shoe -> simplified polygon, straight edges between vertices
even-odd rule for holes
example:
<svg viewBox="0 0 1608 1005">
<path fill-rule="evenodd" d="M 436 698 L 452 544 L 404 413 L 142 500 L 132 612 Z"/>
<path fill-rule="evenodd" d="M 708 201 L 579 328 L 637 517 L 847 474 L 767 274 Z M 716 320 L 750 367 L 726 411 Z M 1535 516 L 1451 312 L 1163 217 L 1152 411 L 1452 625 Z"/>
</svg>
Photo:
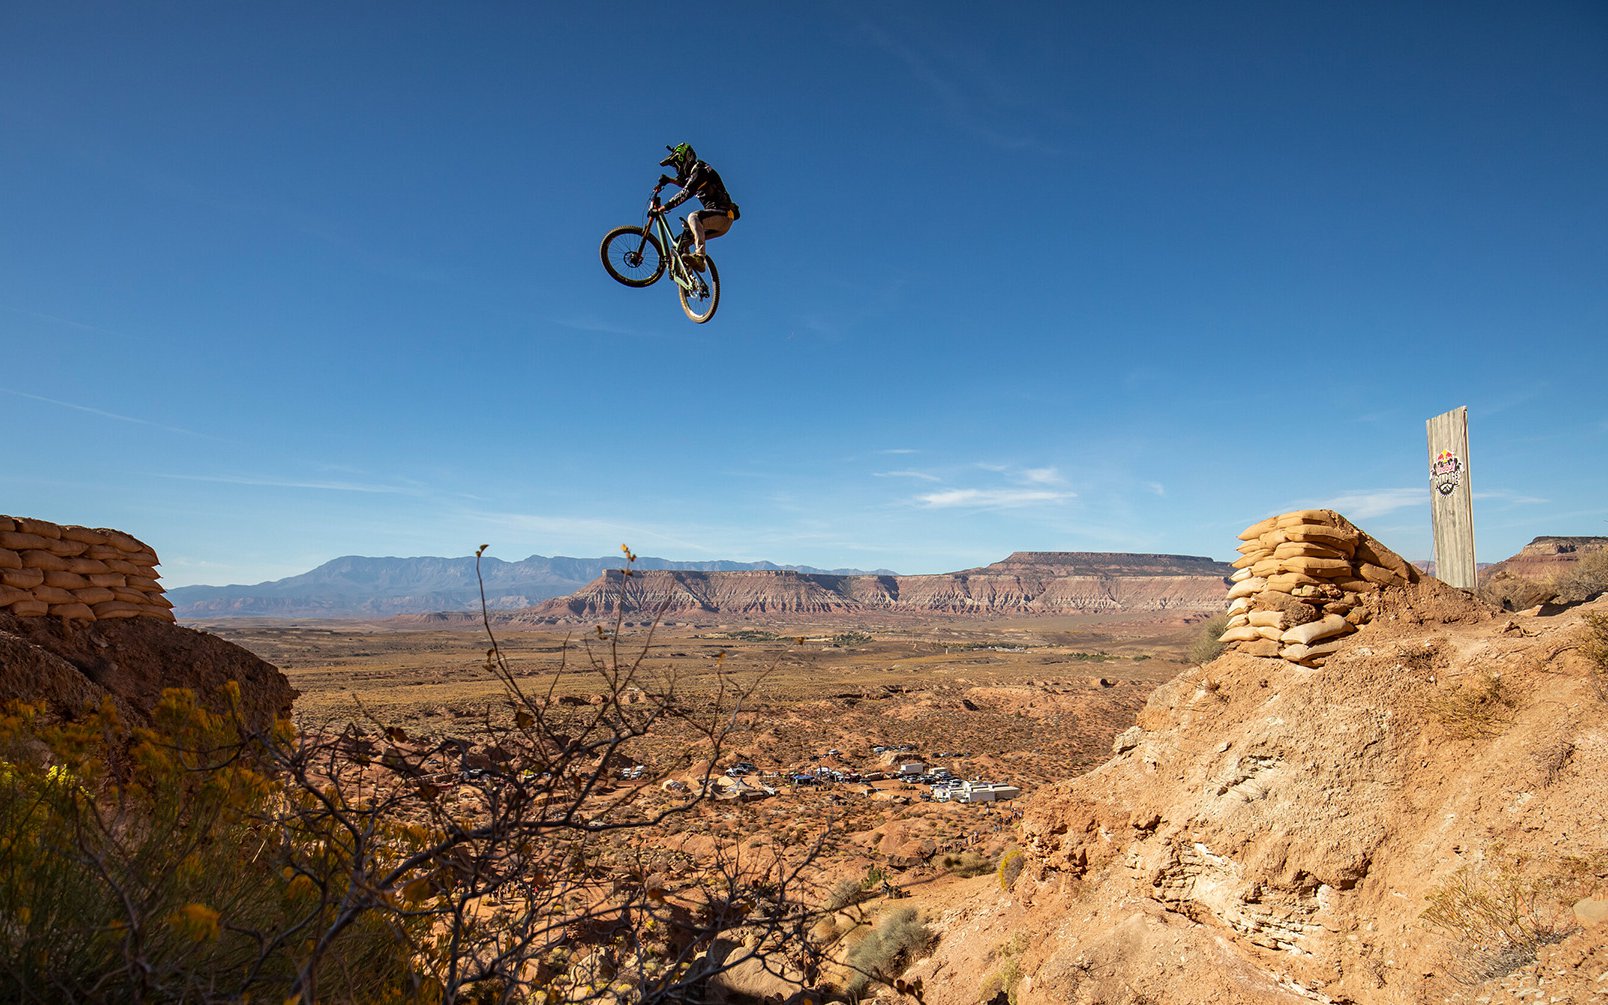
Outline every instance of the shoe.
<svg viewBox="0 0 1608 1005">
<path fill-rule="evenodd" d="M 685 256 L 688 265 L 696 271 L 701 272 L 705 270 L 706 264 L 704 256 L 701 252 L 689 251 Z"/>
</svg>

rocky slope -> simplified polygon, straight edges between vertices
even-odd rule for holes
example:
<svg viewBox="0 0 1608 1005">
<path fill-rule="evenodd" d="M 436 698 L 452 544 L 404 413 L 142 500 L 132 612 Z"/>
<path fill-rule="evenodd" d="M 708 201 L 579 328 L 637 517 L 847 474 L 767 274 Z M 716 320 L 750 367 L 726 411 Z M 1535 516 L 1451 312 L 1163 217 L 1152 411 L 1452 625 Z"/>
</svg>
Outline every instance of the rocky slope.
<svg viewBox="0 0 1608 1005">
<path fill-rule="evenodd" d="M 44 704 L 58 713 L 70 714 L 110 697 L 126 722 L 146 722 L 165 688 L 188 688 L 215 711 L 224 709 L 224 683 L 235 680 L 240 685 L 243 712 L 250 727 L 262 729 L 289 712 L 296 693 L 280 670 L 244 649 L 215 636 L 151 618 L 73 622 L 53 617 L 15 617 L 0 613 L 0 704 L 13 700 Z"/>
<path fill-rule="evenodd" d="M 673 617 L 699 613 L 733 616 L 899 612 L 929 614 L 1059 614 L 1134 610 L 1197 613 L 1220 609 L 1229 566 L 1204 557 L 1089 553 L 1020 552 L 986 567 L 947 574 L 910 576 L 809 574 L 781 571 L 714 572 L 636 570 L 624 581 L 617 570 L 604 574 L 576 593 L 540 605 L 514 619 L 535 622 L 608 617 L 624 597 L 627 611 L 658 612 Z"/>
<path fill-rule="evenodd" d="M 1135 726 L 1118 736 L 1110 762 L 1028 799 L 1020 832 L 1028 864 L 1008 893 L 983 880 L 970 898 L 930 907 L 941 943 L 906 976 L 924 980 L 926 1005 L 975 1005 L 992 975 L 1004 973 L 1014 1004 L 1166 1002 L 1172 1005 L 1263 1003 L 1583 1002 L 1608 1000 L 1608 923 L 1594 923 L 1608 905 L 1608 685 L 1581 652 L 1584 613 L 1608 613 L 1608 598 L 1551 616 L 1502 614 L 1432 579 L 1369 594 L 1370 619 L 1318 669 L 1234 651 L 1154 691 Z M 1528 948 L 1502 938 L 1501 925 L 1537 936 Z M 1438 904 L 1448 928 L 1425 918 Z"/>
</svg>

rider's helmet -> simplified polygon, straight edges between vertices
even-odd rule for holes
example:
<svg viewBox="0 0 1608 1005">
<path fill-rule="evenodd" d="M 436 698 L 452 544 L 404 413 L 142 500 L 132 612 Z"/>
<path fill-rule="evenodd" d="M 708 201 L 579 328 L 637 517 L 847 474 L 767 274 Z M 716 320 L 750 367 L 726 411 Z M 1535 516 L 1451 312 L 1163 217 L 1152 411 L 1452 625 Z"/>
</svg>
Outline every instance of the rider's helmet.
<svg viewBox="0 0 1608 1005">
<path fill-rule="evenodd" d="M 661 166 L 673 166 L 679 176 L 685 177 L 690 171 L 697 158 L 694 150 L 688 143 L 682 142 L 673 147 L 667 146 L 668 156 L 659 162 Z"/>
</svg>

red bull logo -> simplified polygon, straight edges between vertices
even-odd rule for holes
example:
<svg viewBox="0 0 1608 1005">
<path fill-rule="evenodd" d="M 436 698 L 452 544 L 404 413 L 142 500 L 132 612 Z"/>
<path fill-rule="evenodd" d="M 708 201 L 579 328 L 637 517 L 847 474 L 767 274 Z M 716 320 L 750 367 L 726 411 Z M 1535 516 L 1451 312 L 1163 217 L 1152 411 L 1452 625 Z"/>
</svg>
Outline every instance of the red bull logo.
<svg viewBox="0 0 1608 1005">
<path fill-rule="evenodd" d="M 1443 449 L 1430 460 L 1431 487 L 1441 495 L 1449 495 L 1461 484 L 1462 461 L 1450 451 Z"/>
</svg>

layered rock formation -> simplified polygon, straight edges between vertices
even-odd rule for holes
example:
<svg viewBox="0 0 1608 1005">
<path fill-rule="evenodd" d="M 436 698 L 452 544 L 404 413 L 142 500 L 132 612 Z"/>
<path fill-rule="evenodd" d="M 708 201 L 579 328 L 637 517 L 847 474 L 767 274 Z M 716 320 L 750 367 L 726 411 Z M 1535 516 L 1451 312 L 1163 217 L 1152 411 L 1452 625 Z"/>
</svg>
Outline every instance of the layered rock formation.
<svg viewBox="0 0 1608 1005">
<path fill-rule="evenodd" d="M 730 615 L 807 615 L 897 612 L 932 614 L 1059 614 L 1126 611 L 1207 612 L 1219 607 L 1230 569 L 1226 564 L 1201 557 L 1096 553 L 1019 552 L 987 567 L 940 575 L 829 575 L 782 571 L 696 572 L 672 570 L 635 570 L 625 579 L 618 570 L 607 573 L 576 593 L 537 606 L 514 620 L 538 621 L 612 616 L 624 597 L 625 611 L 682 616 L 694 613 Z"/>
<path fill-rule="evenodd" d="M 1582 558 L 1595 552 L 1608 551 L 1608 537 L 1594 536 L 1565 537 L 1559 536 L 1541 536 L 1534 539 L 1513 556 L 1490 567 L 1482 579 L 1506 575 L 1541 582 L 1551 582 L 1574 567 Z"/>
<path fill-rule="evenodd" d="M 578 590 L 620 562 L 619 556 L 587 559 L 533 555 L 517 562 L 506 562 L 491 556 L 450 558 L 431 557 L 389 558 L 346 556 L 332 560 L 304 574 L 254 585 L 178 587 L 167 592 L 179 619 L 259 617 L 365 618 L 461 611 L 479 611 L 483 587 L 486 604 L 493 611 L 519 610 Z M 639 569 L 679 569 L 695 571 L 734 571 L 787 568 L 768 563 L 742 563 L 726 561 L 686 562 L 643 556 L 636 561 Z M 863 574 L 858 570 L 827 570 L 799 567 L 790 570 L 807 573 Z"/>
</svg>

